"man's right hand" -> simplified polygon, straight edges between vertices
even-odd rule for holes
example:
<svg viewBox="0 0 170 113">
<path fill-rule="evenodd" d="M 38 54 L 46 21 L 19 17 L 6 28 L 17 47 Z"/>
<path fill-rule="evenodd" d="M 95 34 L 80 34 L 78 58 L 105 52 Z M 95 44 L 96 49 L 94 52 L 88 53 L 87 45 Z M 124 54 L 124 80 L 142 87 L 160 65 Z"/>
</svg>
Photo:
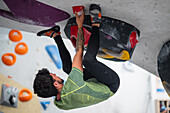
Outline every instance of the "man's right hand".
<svg viewBox="0 0 170 113">
<path fill-rule="evenodd" d="M 82 15 L 79 16 L 77 13 L 75 13 L 76 17 L 76 23 L 77 23 L 79 28 L 82 28 L 84 19 L 85 11 L 83 11 Z"/>
</svg>

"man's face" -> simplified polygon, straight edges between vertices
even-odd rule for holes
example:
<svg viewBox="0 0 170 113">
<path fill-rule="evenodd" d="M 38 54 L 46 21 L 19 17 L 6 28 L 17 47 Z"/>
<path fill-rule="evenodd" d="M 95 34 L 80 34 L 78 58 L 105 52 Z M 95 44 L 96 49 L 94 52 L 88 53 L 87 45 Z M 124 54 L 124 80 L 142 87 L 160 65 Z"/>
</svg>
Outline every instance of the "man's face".
<svg viewBox="0 0 170 113">
<path fill-rule="evenodd" d="M 57 74 L 50 73 L 50 74 L 53 78 L 55 80 L 53 84 L 56 88 L 57 89 L 62 89 L 63 85 L 63 80 L 59 77 L 55 75 Z"/>
</svg>

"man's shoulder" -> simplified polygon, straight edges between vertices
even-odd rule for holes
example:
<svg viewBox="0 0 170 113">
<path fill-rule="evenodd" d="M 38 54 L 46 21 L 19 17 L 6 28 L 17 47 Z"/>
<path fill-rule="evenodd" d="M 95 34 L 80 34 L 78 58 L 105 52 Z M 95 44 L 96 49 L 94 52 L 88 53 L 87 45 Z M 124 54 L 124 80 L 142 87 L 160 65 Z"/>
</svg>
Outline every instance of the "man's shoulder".
<svg viewBox="0 0 170 113">
<path fill-rule="evenodd" d="M 82 71 L 75 67 L 74 66 L 69 74 L 68 79 L 69 80 L 70 79 L 76 82 L 77 81 L 84 82 L 83 76 L 84 76 Z"/>
<path fill-rule="evenodd" d="M 69 75 L 70 75 L 74 73 L 75 74 L 79 74 L 83 76 L 83 72 L 77 68 L 75 67 L 73 67 Z"/>
</svg>

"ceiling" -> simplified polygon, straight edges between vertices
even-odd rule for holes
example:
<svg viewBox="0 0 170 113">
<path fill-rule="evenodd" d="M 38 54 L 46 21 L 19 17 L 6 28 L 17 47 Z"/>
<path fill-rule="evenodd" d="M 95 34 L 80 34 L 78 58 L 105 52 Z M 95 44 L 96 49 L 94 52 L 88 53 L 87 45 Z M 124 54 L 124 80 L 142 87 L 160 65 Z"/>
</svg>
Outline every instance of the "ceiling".
<svg viewBox="0 0 170 113">
<path fill-rule="evenodd" d="M 88 12 L 88 7 L 93 3 L 100 4 L 102 11 L 103 15 L 106 16 L 113 18 L 122 20 L 133 25 L 139 29 L 141 33 L 140 39 L 138 44 L 137 45 L 132 57 L 130 61 L 156 75 L 158 75 L 157 70 L 157 57 L 161 48 L 163 44 L 169 40 L 170 40 L 170 0 L 116 0 L 59 0 L 61 1 L 55 0 L 39 0 L 39 1 L 67 12 L 73 17 L 74 16 L 72 12 L 72 6 L 83 5 L 85 6 L 86 10 L 86 14 L 90 14 Z M 13 29 L 17 29 L 29 32 L 36 33 L 40 30 L 45 29 L 47 28 L 43 27 L 24 24 L 2 17 L 0 17 L 0 27 L 3 27 Z M 0 3 L 0 9 L 4 9 L 5 10 L 10 11 L 4 2 L 1 0 Z M 55 23 L 60 25 L 63 30 L 68 20 L 63 20 L 65 21 Z M 66 37 L 63 31 L 62 35 L 65 39 Z"/>
</svg>

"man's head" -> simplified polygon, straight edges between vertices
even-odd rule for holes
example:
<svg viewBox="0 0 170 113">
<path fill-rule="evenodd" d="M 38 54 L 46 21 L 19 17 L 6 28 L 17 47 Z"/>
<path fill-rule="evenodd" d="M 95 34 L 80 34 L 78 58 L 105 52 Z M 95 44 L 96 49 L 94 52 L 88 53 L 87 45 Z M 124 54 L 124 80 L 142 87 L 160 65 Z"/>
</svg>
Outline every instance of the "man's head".
<svg viewBox="0 0 170 113">
<path fill-rule="evenodd" d="M 61 90 L 62 89 L 64 80 L 54 74 L 50 73 L 47 69 L 44 68 L 44 69 L 38 71 L 37 75 L 36 73 L 36 78 L 35 78 L 33 87 L 34 89 L 34 93 L 41 97 L 47 98 L 52 96 L 56 96 Z"/>
</svg>

